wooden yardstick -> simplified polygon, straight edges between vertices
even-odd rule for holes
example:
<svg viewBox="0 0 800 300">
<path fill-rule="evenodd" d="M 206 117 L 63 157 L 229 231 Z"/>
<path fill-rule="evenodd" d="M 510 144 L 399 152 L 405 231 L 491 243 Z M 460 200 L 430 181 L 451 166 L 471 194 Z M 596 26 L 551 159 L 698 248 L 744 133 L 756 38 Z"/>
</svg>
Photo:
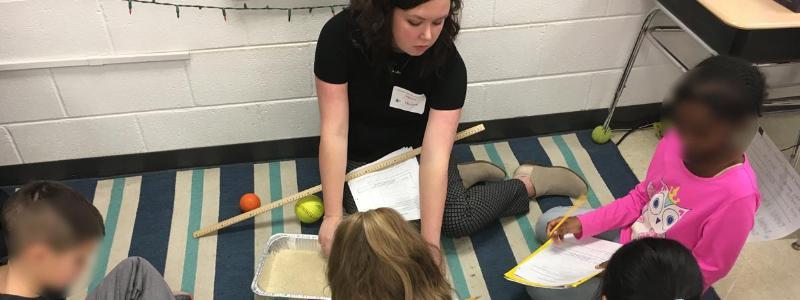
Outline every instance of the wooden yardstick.
<svg viewBox="0 0 800 300">
<path fill-rule="evenodd" d="M 279 200 L 250 211 L 230 218 L 198 230 L 193 233 L 193 237 L 198 238 L 218 231 L 222 229 L 267 212 L 279 207 L 295 202 L 305 197 L 322 191 L 322 185 L 320 184 Z M 369 173 L 382 170 L 407 160 L 415 157 L 421 153 L 423 148 L 419 147 L 356 171 L 346 174 L 345 182 Z M 454 139 L 457 141 L 481 132 L 485 129 L 484 125 L 480 124 L 457 133 Z"/>
</svg>

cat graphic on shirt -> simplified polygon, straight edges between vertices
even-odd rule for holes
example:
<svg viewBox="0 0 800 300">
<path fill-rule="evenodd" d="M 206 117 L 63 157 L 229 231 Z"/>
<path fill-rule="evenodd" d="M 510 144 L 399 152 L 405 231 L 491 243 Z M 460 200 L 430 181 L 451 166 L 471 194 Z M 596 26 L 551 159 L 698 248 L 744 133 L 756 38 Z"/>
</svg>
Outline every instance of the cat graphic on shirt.
<svg viewBox="0 0 800 300">
<path fill-rule="evenodd" d="M 665 233 L 679 221 L 689 210 L 679 206 L 680 200 L 677 195 L 680 187 L 670 187 L 662 181 L 652 181 L 648 184 L 647 191 L 650 200 L 642 210 L 640 217 L 632 224 L 632 239 L 648 237 L 665 237 Z"/>
</svg>

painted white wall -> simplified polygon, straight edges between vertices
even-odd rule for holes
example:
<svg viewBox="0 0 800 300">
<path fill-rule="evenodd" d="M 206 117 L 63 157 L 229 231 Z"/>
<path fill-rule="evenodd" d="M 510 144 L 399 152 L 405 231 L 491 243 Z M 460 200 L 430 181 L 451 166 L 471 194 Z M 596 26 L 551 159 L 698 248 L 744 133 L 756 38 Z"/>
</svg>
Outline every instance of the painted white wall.
<svg viewBox="0 0 800 300">
<path fill-rule="evenodd" d="M 137 4 L 129 16 L 125 0 L 0 0 L 0 67 L 32 61 L 52 67 L 6 71 L 0 71 L 0 165 L 157 151 L 311 136 L 318 135 L 318 117 L 312 71 L 315 43 L 319 30 L 331 15 L 330 11 L 295 11 L 290 24 L 283 12 L 228 12 L 228 22 L 224 22 L 218 10 L 183 9 L 178 20 L 172 8 Z M 462 121 L 475 121 L 602 108 L 608 105 L 644 14 L 653 6 L 653 0 L 466 0 L 458 46 L 469 70 L 469 91 Z M 669 84 L 680 72 L 650 45 L 646 43 L 623 100 L 623 106 L 660 101 Z M 165 52 L 188 52 L 188 59 L 180 60 L 60 67 L 59 61 L 92 57 L 108 58 Z M 242 5 L 242 0 L 176 0 L 224 5 Z M 248 0 L 250 6 L 264 5 L 266 0 Z M 336 0 L 309 0 L 313 3 L 329 3 Z"/>
</svg>

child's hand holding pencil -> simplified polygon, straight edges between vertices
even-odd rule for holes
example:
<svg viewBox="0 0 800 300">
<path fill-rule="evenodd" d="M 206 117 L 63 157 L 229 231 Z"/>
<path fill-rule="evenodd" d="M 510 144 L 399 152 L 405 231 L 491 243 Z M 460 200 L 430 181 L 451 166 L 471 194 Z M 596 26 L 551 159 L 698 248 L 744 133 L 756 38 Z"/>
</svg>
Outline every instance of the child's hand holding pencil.
<svg viewBox="0 0 800 300">
<path fill-rule="evenodd" d="M 572 208 L 570 208 L 564 216 L 551 220 L 547 224 L 547 229 L 546 229 L 548 238 L 553 239 L 555 243 L 561 242 L 565 234 L 572 234 L 577 235 L 582 232 L 582 226 L 577 217 L 571 216 L 577 208 L 582 206 L 587 200 L 586 194 L 577 199 Z"/>
<path fill-rule="evenodd" d="M 580 222 L 576 217 L 572 216 L 565 219 L 563 217 L 554 219 L 547 223 L 547 227 L 548 237 L 554 240 L 554 242 L 561 242 L 565 234 L 572 234 L 579 235 L 582 231 L 582 226 Z"/>
</svg>

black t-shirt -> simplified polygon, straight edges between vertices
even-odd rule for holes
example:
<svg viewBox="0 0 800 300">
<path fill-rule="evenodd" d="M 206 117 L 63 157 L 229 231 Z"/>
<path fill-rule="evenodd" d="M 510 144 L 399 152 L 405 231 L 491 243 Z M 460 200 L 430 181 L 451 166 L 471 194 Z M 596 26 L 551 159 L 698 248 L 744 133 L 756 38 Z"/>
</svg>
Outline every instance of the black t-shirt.
<svg viewBox="0 0 800 300">
<path fill-rule="evenodd" d="M 35 298 L 23 297 L 14 295 L 0 294 L 0 300 L 51 300 L 48 298 L 41 298 L 43 297 Z"/>
<path fill-rule="evenodd" d="M 320 80 L 334 84 L 348 83 L 349 113 L 348 160 L 363 162 L 373 161 L 397 149 L 407 146 L 417 147 L 421 145 L 430 109 L 445 110 L 454 110 L 462 107 L 465 99 L 467 78 L 464 62 L 455 48 L 440 69 L 425 76 L 421 75 L 421 57 L 413 57 L 403 53 L 394 53 L 385 66 L 374 66 L 371 62 L 350 10 L 344 10 L 329 20 L 322 29 L 317 45 L 314 66 L 314 72 Z M 424 110 L 420 113 L 408 111 L 390 106 L 391 99 L 395 86 L 425 97 Z"/>
<path fill-rule="evenodd" d="M 31 298 L 18 296 L 14 295 L 0 294 L 0 300 L 49 300 L 45 298 Z"/>
<path fill-rule="evenodd" d="M 35 298 L 24 297 L 13 295 L 4 294 L 0 294 L 0 300 L 63 300 L 66 298 L 56 296 L 54 297 L 42 296 Z"/>
</svg>

